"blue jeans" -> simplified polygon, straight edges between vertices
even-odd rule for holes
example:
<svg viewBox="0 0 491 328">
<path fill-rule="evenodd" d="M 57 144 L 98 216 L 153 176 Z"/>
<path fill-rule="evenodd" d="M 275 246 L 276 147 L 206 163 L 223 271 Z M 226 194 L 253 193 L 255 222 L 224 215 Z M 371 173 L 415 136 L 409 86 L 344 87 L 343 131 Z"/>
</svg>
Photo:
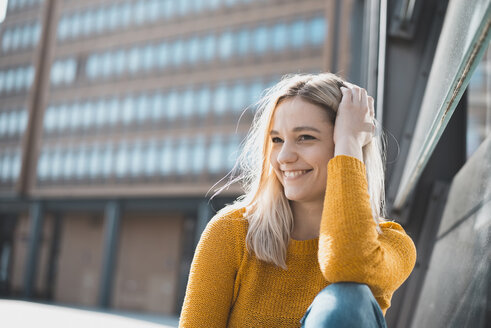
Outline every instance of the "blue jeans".
<svg viewBox="0 0 491 328">
<path fill-rule="evenodd" d="M 387 328 L 385 320 L 381 309 L 368 286 L 364 284 L 345 282 L 331 284 L 323 289 L 316 297 L 301 320 L 301 328 L 324 328 L 328 327 L 343 328 L 355 328 L 359 327 L 368 328 Z"/>
</svg>

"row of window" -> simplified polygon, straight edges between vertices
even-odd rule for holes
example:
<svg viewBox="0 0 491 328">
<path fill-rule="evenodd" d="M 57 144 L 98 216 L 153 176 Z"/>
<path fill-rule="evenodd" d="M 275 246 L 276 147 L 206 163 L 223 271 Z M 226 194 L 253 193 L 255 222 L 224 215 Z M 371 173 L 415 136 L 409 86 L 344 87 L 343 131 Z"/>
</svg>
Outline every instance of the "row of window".
<svg viewBox="0 0 491 328">
<path fill-rule="evenodd" d="M 4 52 L 14 51 L 18 50 L 27 49 L 36 46 L 39 41 L 41 32 L 41 23 L 30 23 L 17 26 L 13 26 L 8 28 L 3 32 L 1 45 L 3 53 Z"/>
<path fill-rule="evenodd" d="M 246 82 L 242 81 L 237 81 L 210 86 L 209 85 L 191 86 L 181 90 L 166 90 L 157 92 L 88 100 L 68 104 L 52 105 L 47 108 L 44 117 L 44 129 L 47 133 L 90 128 L 116 125 L 121 124 L 125 125 L 140 124 L 150 121 L 157 122 L 161 120 L 172 121 L 179 119 L 187 119 L 193 116 L 204 117 L 211 112 L 218 117 L 230 112 L 241 113 L 248 105 L 257 101 L 263 90 L 278 78 L 269 81 L 255 80 Z"/>
<path fill-rule="evenodd" d="M 42 4 L 45 1 L 43 0 L 8 0 L 7 3 L 8 7 L 7 8 L 8 11 L 13 10 L 21 9 L 29 7 L 36 5 Z"/>
<path fill-rule="evenodd" d="M 0 138 L 7 136 L 9 137 L 21 135 L 25 132 L 26 126 L 27 128 L 28 113 L 26 109 L 18 109 L 16 110 L 8 111 L 4 111 L 0 112 Z"/>
<path fill-rule="evenodd" d="M 75 39 L 82 36 L 87 36 L 93 34 L 98 34 L 122 28 L 127 28 L 134 25 L 141 25 L 155 22 L 159 20 L 169 20 L 176 17 L 189 15 L 195 13 L 208 12 L 216 10 L 223 6 L 230 7 L 240 4 L 259 2 L 263 3 L 268 0 L 157 0 L 140 0 L 136 1 L 127 1 L 103 7 L 93 8 L 83 11 L 64 15 L 58 23 L 57 36 L 60 41 L 68 39 Z"/>
<path fill-rule="evenodd" d="M 0 71 L 0 94 L 5 93 L 14 92 L 18 92 L 22 90 L 26 90 L 30 88 L 33 82 L 34 78 L 34 67 L 31 65 L 25 66 L 1 70 Z"/>
<path fill-rule="evenodd" d="M 111 50 L 103 53 L 93 54 L 88 57 L 85 68 L 85 73 L 89 79 L 105 78 L 129 73 L 134 74 L 144 71 L 152 71 L 156 69 L 165 69 L 169 67 L 177 67 L 215 60 L 225 61 L 235 57 L 243 57 L 253 55 L 261 55 L 268 52 L 279 52 L 291 49 L 300 49 L 306 47 L 321 47 L 325 41 L 326 24 L 324 16 L 318 16 L 307 19 L 301 19 L 288 22 L 280 22 L 267 26 L 263 25 L 253 28 L 243 28 L 235 30 L 227 30 L 219 34 L 212 33 L 153 44 L 149 44 L 126 49 Z M 70 84 L 75 80 L 77 63 L 74 57 L 53 62 L 51 74 L 51 80 L 54 85 L 61 84 Z"/>
<path fill-rule="evenodd" d="M 20 175 L 21 165 L 21 149 L 6 151 L 0 151 L 0 182 L 9 182 L 16 181 Z"/>
<path fill-rule="evenodd" d="M 205 172 L 212 174 L 221 174 L 231 169 L 235 162 L 240 143 L 240 137 L 236 135 L 224 135 L 218 134 L 207 137 L 200 135 L 193 137 L 168 138 L 161 140 L 123 142 L 116 144 L 84 145 L 66 149 L 60 147 L 52 149 L 43 149 L 38 160 L 37 173 L 38 179 L 42 181 L 53 181 L 65 179 L 79 179 L 104 178 L 114 177 L 118 178 L 137 177 L 199 175 Z"/>
<path fill-rule="evenodd" d="M 77 68 L 77 62 L 74 58 L 69 58 L 71 59 L 59 60 L 53 63 L 50 74 L 50 80 L 52 85 L 69 84 L 75 80 Z"/>
</svg>

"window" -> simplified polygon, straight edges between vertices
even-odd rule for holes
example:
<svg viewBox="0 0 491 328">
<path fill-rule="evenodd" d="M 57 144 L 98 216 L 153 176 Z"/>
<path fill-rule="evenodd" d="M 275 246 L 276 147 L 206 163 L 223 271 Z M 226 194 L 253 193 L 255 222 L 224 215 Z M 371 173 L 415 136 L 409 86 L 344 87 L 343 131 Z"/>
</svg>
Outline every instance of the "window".
<svg viewBox="0 0 491 328">
<path fill-rule="evenodd" d="M 191 116 L 193 114 L 194 100 L 193 98 L 194 94 L 193 89 L 189 88 L 182 92 L 181 98 L 182 96 L 182 107 L 181 112 L 182 110 L 182 115 L 187 118 Z"/>
<path fill-rule="evenodd" d="M 112 145 L 110 144 L 106 144 L 103 151 L 102 156 L 102 167 L 101 171 L 103 176 L 108 177 L 112 172 L 113 164 L 113 160 Z"/>
<path fill-rule="evenodd" d="M 66 180 L 74 176 L 75 172 L 75 163 L 76 165 L 75 158 L 75 151 L 72 149 L 68 149 L 65 153 L 64 165 L 63 170 L 63 176 Z"/>
<path fill-rule="evenodd" d="M 175 120 L 178 114 L 179 106 L 179 100 L 177 91 L 174 90 L 169 93 L 168 98 L 167 111 L 167 115 L 166 115 L 169 121 Z"/>
<path fill-rule="evenodd" d="M 49 175 L 49 169 L 50 165 L 49 160 L 49 154 L 44 149 L 41 154 L 38 160 L 37 165 L 37 174 L 38 178 L 42 181 L 47 180 Z"/>
<path fill-rule="evenodd" d="M 58 146 L 52 154 L 52 156 L 50 166 L 51 170 L 50 175 L 53 180 L 57 180 L 60 178 L 62 171 L 62 154 L 61 150 Z"/>
<path fill-rule="evenodd" d="M 205 61 L 210 61 L 214 58 L 215 54 L 215 36 L 213 35 L 209 35 L 205 36 L 202 42 L 202 55 Z"/>
<path fill-rule="evenodd" d="M 126 63 L 125 52 L 122 50 L 118 50 L 114 55 L 113 53 L 114 61 L 114 70 L 117 75 L 120 75 L 125 71 L 126 67 Z"/>
<path fill-rule="evenodd" d="M 195 174 L 200 174 L 203 170 L 204 168 L 206 152 L 204 138 L 202 135 L 199 135 L 195 137 L 191 164 L 192 162 L 192 172 Z"/>
<path fill-rule="evenodd" d="M 287 27 L 285 23 L 279 23 L 274 26 L 272 32 L 272 46 L 275 51 L 281 51 L 284 49 L 288 46 L 288 31 Z"/>
<path fill-rule="evenodd" d="M 219 115 L 223 115 L 225 111 L 226 111 L 228 106 L 227 99 L 227 88 L 226 86 L 222 84 L 217 87 L 215 91 L 214 98 L 214 106 L 215 112 Z"/>
<path fill-rule="evenodd" d="M 137 119 L 140 123 L 148 119 L 149 113 L 150 108 L 148 98 L 146 95 L 140 95 L 138 98 L 137 105 L 136 103 L 137 107 L 136 113 Z"/>
<path fill-rule="evenodd" d="M 198 114 L 201 116 L 206 116 L 209 111 L 210 106 L 211 102 L 211 93 L 209 87 L 205 86 L 204 86 L 198 91 L 197 98 L 197 105 L 196 103 Z"/>
<path fill-rule="evenodd" d="M 311 20 L 309 24 L 309 32 L 308 30 L 309 39 L 310 43 L 315 46 L 323 45 L 325 40 L 326 30 L 326 22 L 324 17 L 316 17 Z"/>
<path fill-rule="evenodd" d="M 93 114 L 93 107 L 94 107 L 92 103 L 87 101 L 83 106 L 82 119 L 82 126 L 86 129 L 92 126 L 94 117 Z"/>
<path fill-rule="evenodd" d="M 105 52 L 105 53 L 101 55 L 100 60 L 101 58 L 101 66 L 102 64 L 101 71 L 103 76 L 106 77 L 112 75 L 113 69 L 113 65 L 114 61 L 113 60 L 110 52 Z"/>
<path fill-rule="evenodd" d="M 230 58 L 233 54 L 233 37 L 231 32 L 229 31 L 224 31 L 220 37 L 219 51 L 219 55 L 222 60 L 224 60 Z"/>
<path fill-rule="evenodd" d="M 106 124 L 107 124 L 108 120 L 107 110 L 106 103 L 103 99 L 98 100 L 94 105 L 96 109 L 95 118 L 95 124 L 100 127 Z"/>
<path fill-rule="evenodd" d="M 147 176 L 151 176 L 155 175 L 157 168 L 157 147 L 156 142 L 152 140 L 147 145 L 144 150 L 145 156 L 145 173 Z"/>
<path fill-rule="evenodd" d="M 68 109 L 67 106 L 63 105 L 62 105 L 58 108 L 58 129 L 61 131 L 65 130 L 67 128 L 69 121 Z"/>
<path fill-rule="evenodd" d="M 256 103 L 260 98 L 262 94 L 263 90 L 264 87 L 262 82 L 259 80 L 255 80 L 250 86 L 250 103 Z"/>
<path fill-rule="evenodd" d="M 176 8 L 175 7 L 175 1 L 173 0 L 165 0 L 164 6 L 163 7 L 164 17 L 167 19 L 169 19 L 173 17 L 175 13 Z"/>
<path fill-rule="evenodd" d="M 151 117 L 154 119 L 160 119 L 163 117 L 164 109 L 164 96 L 159 93 L 157 93 L 153 95 L 151 107 L 152 107 L 151 113 Z"/>
<path fill-rule="evenodd" d="M 210 147 L 208 154 L 208 169 L 211 174 L 216 174 L 220 173 L 222 169 L 223 157 L 223 153 L 222 140 L 221 136 L 217 135 L 212 138 L 212 139 L 211 143 L 209 147 Z"/>
<path fill-rule="evenodd" d="M 134 100 L 132 96 L 127 96 L 124 100 L 123 105 L 122 120 L 124 124 L 128 125 L 132 123 L 134 119 L 135 115 L 135 109 Z"/>
<path fill-rule="evenodd" d="M 184 138 L 183 138 L 179 141 L 179 145 L 177 149 L 176 160 L 176 171 L 179 175 L 183 175 L 187 173 L 189 170 L 189 162 L 190 158 L 189 145 L 188 140 Z"/>
<path fill-rule="evenodd" d="M 117 177 L 121 178 L 127 175 L 129 163 L 128 164 L 129 159 L 127 146 L 124 142 L 119 145 L 116 156 L 116 173 Z"/>
<path fill-rule="evenodd" d="M 71 16 L 70 33 L 71 38 L 76 38 L 80 34 L 81 28 L 81 18 L 79 13 L 76 13 Z"/>
<path fill-rule="evenodd" d="M 81 120 L 83 116 L 83 107 L 77 102 L 73 103 L 70 108 L 71 114 L 71 122 L 70 126 L 74 129 L 78 129 L 79 128 L 81 124 Z"/>
<path fill-rule="evenodd" d="M 187 58 L 188 62 L 193 63 L 197 62 L 199 60 L 200 50 L 200 43 L 198 37 L 197 38 L 196 36 L 191 38 L 188 42 Z"/>
<path fill-rule="evenodd" d="M 173 169 L 173 149 L 172 140 L 168 139 L 165 139 L 162 145 L 162 150 L 160 154 L 160 173 L 165 176 L 165 175 L 169 175 L 172 173 Z"/>
<path fill-rule="evenodd" d="M 144 55 L 143 62 L 143 66 L 146 71 L 150 70 L 154 67 L 155 63 L 155 55 L 154 46 L 152 45 L 148 45 L 144 48 L 143 53 L 143 57 Z"/>
<path fill-rule="evenodd" d="M 118 121 L 120 117 L 119 110 L 119 105 L 120 107 L 119 100 L 116 98 L 112 98 L 114 99 L 111 99 L 108 105 L 108 120 L 109 124 L 115 125 Z"/>
<path fill-rule="evenodd" d="M 169 46 L 165 43 L 163 43 L 158 46 L 158 52 L 157 59 L 158 65 L 161 69 L 166 67 L 168 64 L 170 59 L 169 50 Z"/>
<path fill-rule="evenodd" d="M 140 142 L 136 142 L 133 146 L 130 157 L 131 163 L 131 174 L 132 176 L 136 176 L 140 175 L 143 170 L 145 160 L 143 151 L 142 146 Z"/>
<path fill-rule="evenodd" d="M 119 26 L 120 22 L 121 12 L 123 10 L 120 10 L 121 6 L 119 4 L 115 4 L 108 8 L 109 14 L 108 27 L 111 31 L 115 29 Z"/>
<path fill-rule="evenodd" d="M 268 29 L 263 26 L 259 26 L 261 27 L 257 27 L 254 31 L 254 40 L 253 44 L 254 48 L 253 48 L 255 53 L 257 54 L 261 54 L 267 51 L 268 47 L 269 38 L 268 35 Z"/>
<path fill-rule="evenodd" d="M 248 101 L 246 89 L 244 83 L 240 82 L 239 82 L 234 85 L 232 92 L 231 102 L 231 106 L 235 112 L 240 112 L 248 106 Z"/>
<path fill-rule="evenodd" d="M 178 66 L 182 64 L 183 58 L 185 53 L 184 48 L 184 44 L 182 40 L 177 40 L 175 41 L 174 41 L 171 47 L 172 49 L 172 63 L 174 66 Z"/>
<path fill-rule="evenodd" d="M 291 43 L 294 48 L 299 48 L 303 46 L 306 38 L 306 28 L 305 23 L 303 20 L 299 20 L 294 22 L 291 24 L 291 31 L 290 33 Z"/>
<path fill-rule="evenodd" d="M 228 137 L 228 143 L 226 152 L 227 154 L 227 170 L 231 170 L 234 166 L 236 162 L 240 149 L 240 140 L 239 135 L 235 134 L 233 135 Z"/>
<path fill-rule="evenodd" d="M 6 112 L 0 112 L 0 137 L 6 134 L 7 129 L 8 125 L 8 121 L 7 117 L 8 117 Z"/>
</svg>

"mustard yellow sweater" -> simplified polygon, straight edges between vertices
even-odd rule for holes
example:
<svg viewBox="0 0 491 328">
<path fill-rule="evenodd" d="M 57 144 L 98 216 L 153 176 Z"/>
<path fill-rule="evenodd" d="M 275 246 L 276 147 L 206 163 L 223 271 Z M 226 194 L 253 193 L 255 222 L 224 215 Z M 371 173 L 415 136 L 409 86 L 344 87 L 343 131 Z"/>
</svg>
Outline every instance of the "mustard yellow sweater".
<svg viewBox="0 0 491 328">
<path fill-rule="evenodd" d="M 284 270 L 271 264 L 260 261 L 247 251 L 245 241 L 248 225 L 243 209 L 211 220 L 202 235 L 193 260 L 179 326 L 187 328 L 196 327 L 209 328 L 232 327 L 299 327 L 301 318 L 315 297 L 323 288 L 332 283 L 344 281 L 364 283 L 369 286 L 385 315 L 394 291 L 405 281 L 413 269 L 416 258 L 416 249 L 411 239 L 399 224 L 392 222 L 380 223 L 383 234 L 378 234 L 371 212 L 364 164 L 357 159 L 347 156 L 337 156 L 329 161 L 327 187 L 319 238 L 304 241 L 290 240 L 286 262 L 288 269 Z"/>
</svg>

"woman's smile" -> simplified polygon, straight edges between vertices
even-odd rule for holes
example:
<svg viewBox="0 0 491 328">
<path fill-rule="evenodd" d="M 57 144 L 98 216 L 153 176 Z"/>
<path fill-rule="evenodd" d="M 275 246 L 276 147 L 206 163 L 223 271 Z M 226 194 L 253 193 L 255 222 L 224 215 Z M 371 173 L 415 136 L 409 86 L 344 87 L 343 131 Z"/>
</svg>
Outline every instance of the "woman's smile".
<svg viewBox="0 0 491 328">
<path fill-rule="evenodd" d="M 304 176 L 308 173 L 312 171 L 311 169 L 309 170 L 286 170 L 282 171 L 283 173 L 284 179 L 288 181 L 295 180 L 296 180 Z"/>
</svg>

